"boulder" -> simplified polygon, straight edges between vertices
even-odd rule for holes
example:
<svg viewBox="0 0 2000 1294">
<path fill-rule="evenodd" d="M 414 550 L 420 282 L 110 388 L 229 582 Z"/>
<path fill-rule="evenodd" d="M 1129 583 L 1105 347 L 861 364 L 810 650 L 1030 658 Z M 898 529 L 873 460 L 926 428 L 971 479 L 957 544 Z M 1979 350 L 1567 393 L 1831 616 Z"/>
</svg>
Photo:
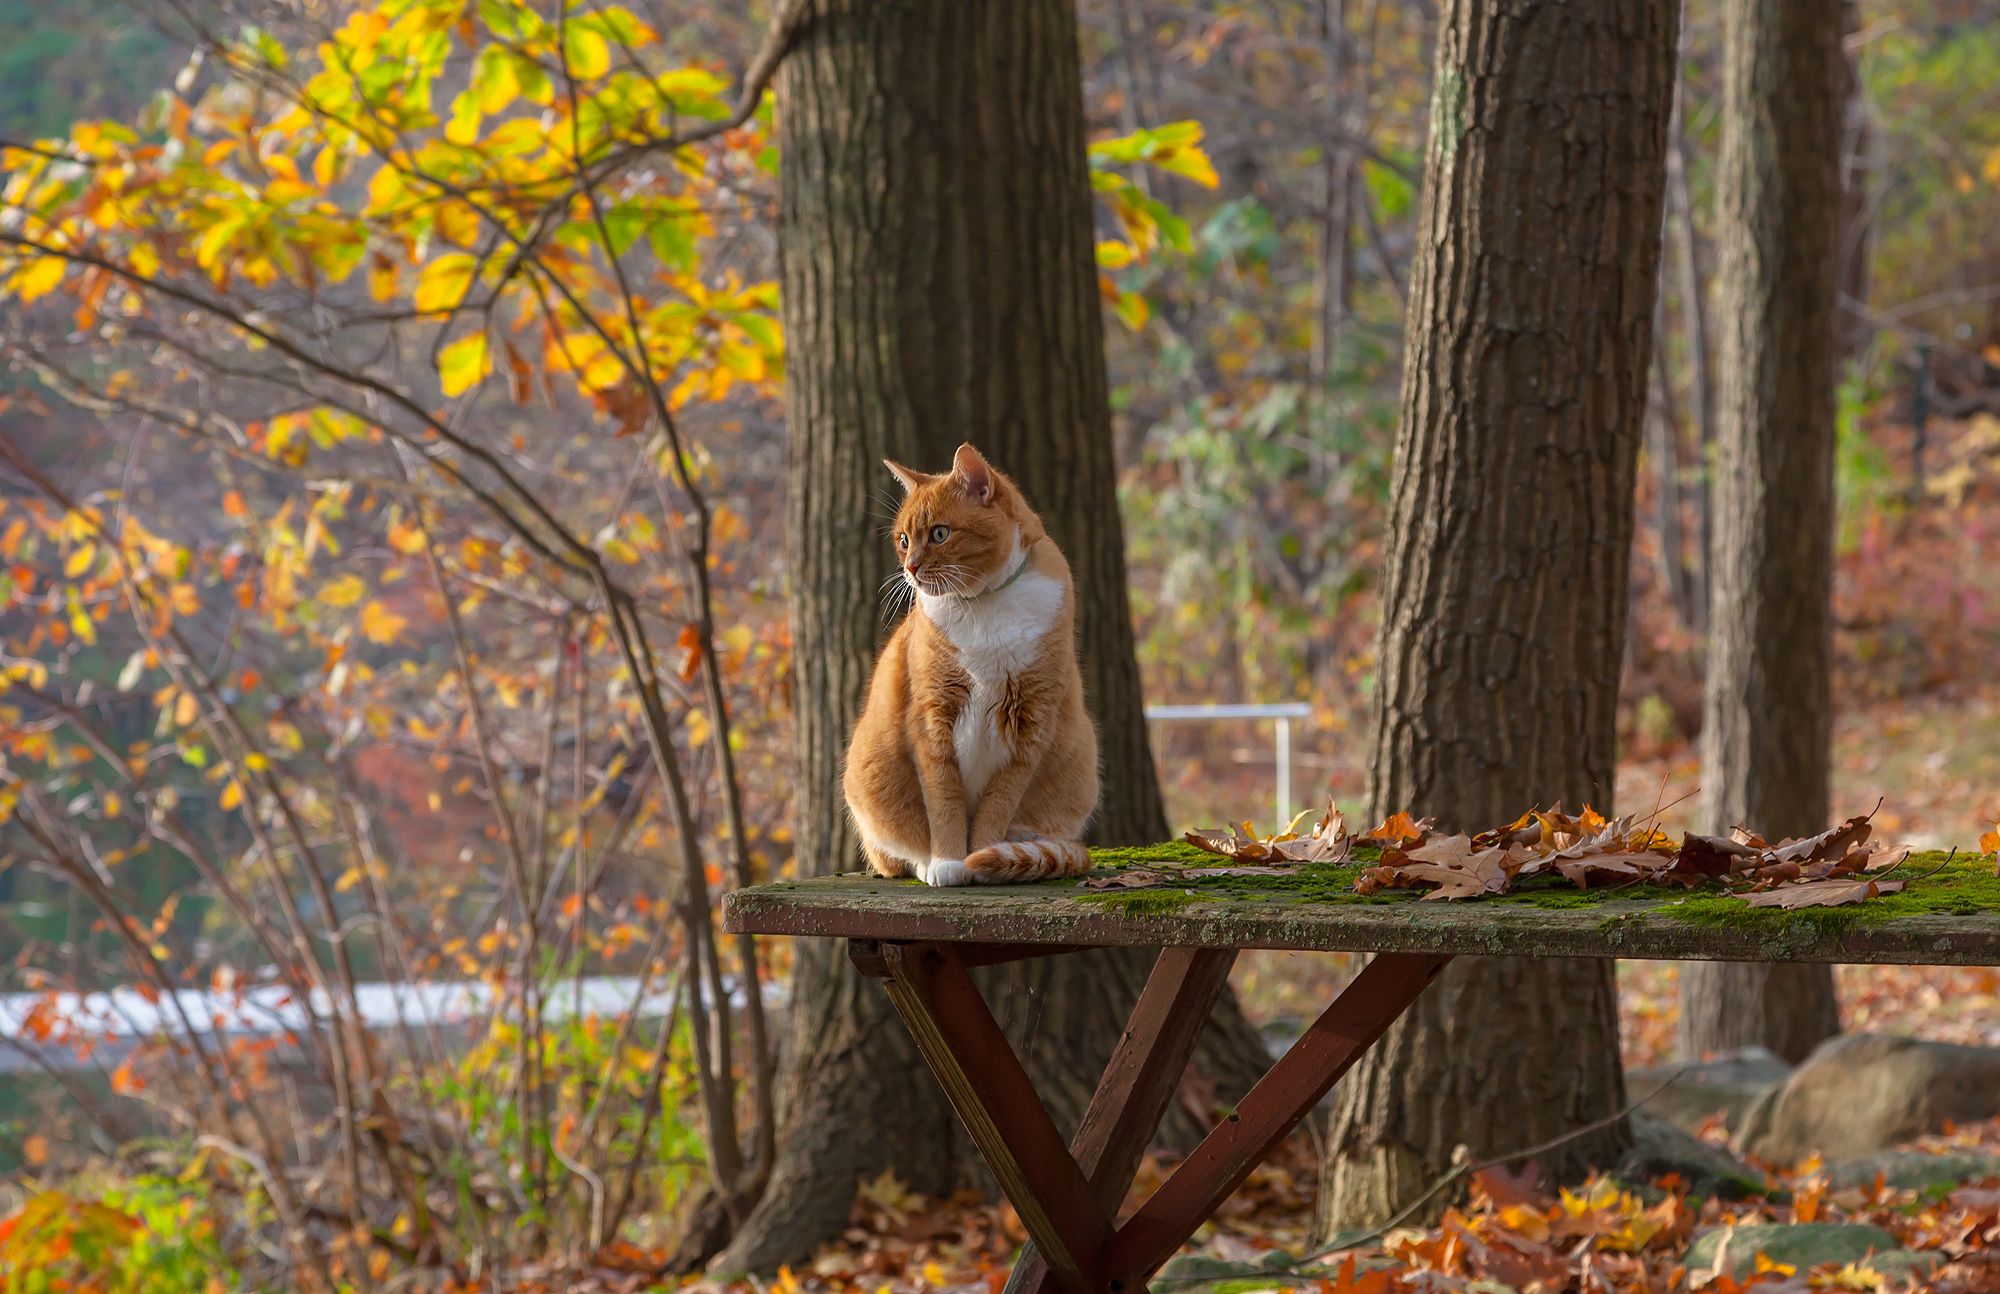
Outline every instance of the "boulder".
<svg viewBox="0 0 2000 1294">
<path fill-rule="evenodd" d="M 1725 1274 L 1739 1278 L 1754 1272 L 1757 1254 L 1796 1267 L 1801 1274 L 1824 1264 L 1860 1263 L 1871 1256 L 1904 1272 L 1915 1266 L 1910 1251 L 1899 1250 L 1894 1235 L 1869 1225 L 1832 1223 L 1796 1223 L 1707 1228 L 1695 1234 L 1684 1259 L 1691 1288 Z M 1933 1267 L 1940 1259 L 1926 1254 L 1919 1261 Z"/>
<path fill-rule="evenodd" d="M 1915 1150 L 1890 1150 L 1828 1164 L 1824 1173 L 1834 1189 L 1867 1188 L 1880 1176 L 1887 1187 L 1902 1190 L 1922 1190 L 1935 1187 L 1953 1187 L 2000 1177 L 2000 1155 L 1971 1152 L 1928 1153 Z"/>
<path fill-rule="evenodd" d="M 1763 1173 L 1746 1166 L 1725 1150 L 1702 1141 L 1672 1123 L 1635 1112 L 1630 1118 L 1633 1146 L 1613 1170 L 1613 1175 L 1629 1184 L 1646 1184 L 1671 1172 L 1678 1175 L 1691 1193 L 1733 1200 L 1764 1196 L 1772 1189 Z"/>
<path fill-rule="evenodd" d="M 1300 1259 L 1281 1251 L 1273 1250 L 1253 1260 L 1233 1260 L 1207 1254 L 1183 1254 L 1170 1259 L 1152 1279 L 1152 1285 L 1170 1287 L 1178 1294 L 1252 1294 L 1298 1288 L 1302 1281 L 1318 1282 L 1336 1275 L 1334 1270 L 1300 1265 Z"/>
<path fill-rule="evenodd" d="M 1946 1122 L 1975 1122 L 2000 1115 L 2000 1049 L 1930 1042 L 1882 1035 L 1856 1034 L 1834 1038 L 1818 1047 L 1775 1091 L 1745 1112 L 1736 1141 L 1743 1154 L 1775 1164 L 1793 1164 L 1815 1153 L 1830 1161 L 1858 1158 L 1942 1128 Z"/>
<path fill-rule="evenodd" d="M 1657 1091 L 1645 1104 L 1644 1112 L 1694 1133 L 1712 1114 L 1723 1113 L 1726 1127 L 1734 1131 L 1744 1111 L 1760 1097 L 1784 1082 L 1793 1068 L 1775 1054 L 1763 1047 L 1750 1047 L 1722 1054 L 1708 1060 L 1676 1062 L 1627 1071 L 1627 1090 L 1635 1099 Z"/>
</svg>

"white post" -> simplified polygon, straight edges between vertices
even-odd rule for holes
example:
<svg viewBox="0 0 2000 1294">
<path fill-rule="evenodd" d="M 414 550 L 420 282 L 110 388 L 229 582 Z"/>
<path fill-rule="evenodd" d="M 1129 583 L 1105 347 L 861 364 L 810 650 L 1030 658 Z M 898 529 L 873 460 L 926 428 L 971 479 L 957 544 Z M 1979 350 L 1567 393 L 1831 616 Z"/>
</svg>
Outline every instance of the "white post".
<svg viewBox="0 0 2000 1294">
<path fill-rule="evenodd" d="M 1281 828 L 1290 821 L 1292 813 L 1291 758 L 1291 723 L 1289 717 L 1281 716 L 1276 719 L 1275 749 L 1277 793 L 1277 825 Z"/>
</svg>

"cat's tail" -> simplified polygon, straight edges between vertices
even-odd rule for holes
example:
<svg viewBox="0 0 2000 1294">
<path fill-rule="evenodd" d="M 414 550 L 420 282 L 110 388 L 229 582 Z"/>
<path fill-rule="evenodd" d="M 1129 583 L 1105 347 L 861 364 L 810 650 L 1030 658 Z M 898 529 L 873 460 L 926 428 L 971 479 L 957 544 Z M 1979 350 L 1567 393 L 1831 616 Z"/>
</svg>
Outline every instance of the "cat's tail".
<svg viewBox="0 0 2000 1294">
<path fill-rule="evenodd" d="M 1090 869 L 1088 850 L 1081 842 L 1016 831 L 1006 841 L 971 853 L 965 860 L 965 867 L 974 883 L 1003 884 L 1082 875 Z"/>
</svg>

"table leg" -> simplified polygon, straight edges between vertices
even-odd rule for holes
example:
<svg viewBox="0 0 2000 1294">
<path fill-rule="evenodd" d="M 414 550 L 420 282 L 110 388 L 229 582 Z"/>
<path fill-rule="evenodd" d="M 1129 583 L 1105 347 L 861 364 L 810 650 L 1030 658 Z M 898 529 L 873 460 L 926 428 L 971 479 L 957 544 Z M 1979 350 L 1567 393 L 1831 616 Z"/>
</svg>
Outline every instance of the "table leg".
<svg viewBox="0 0 2000 1294">
<path fill-rule="evenodd" d="M 1166 948 L 1161 951 L 1069 1147 L 1105 1214 L 1114 1217 L 1180 1081 L 1190 1055 L 1222 989 L 1237 953 L 1227 949 Z M 1031 1243 L 1023 1252 L 1007 1284 L 1007 1294 L 1052 1294 L 1057 1285 L 1038 1249 Z"/>
<path fill-rule="evenodd" d="M 1134 1289 L 1171 1256 L 1294 1128 L 1366 1050 L 1411 1005 L 1450 958 L 1432 954 L 1381 954 L 1374 958 L 1242 1101 L 1235 1112 L 1217 1126 L 1114 1237 L 1104 1261 L 1109 1288 Z"/>
<path fill-rule="evenodd" d="M 1101 1261 L 1112 1234 L 1111 1220 L 1038 1097 L 1027 1074 L 951 944 L 884 944 L 856 951 L 857 960 L 879 957 L 887 989 L 922 1053 L 1047 1263 L 1057 1287 L 1069 1294 L 1099 1294 L 1105 1287 Z"/>
</svg>

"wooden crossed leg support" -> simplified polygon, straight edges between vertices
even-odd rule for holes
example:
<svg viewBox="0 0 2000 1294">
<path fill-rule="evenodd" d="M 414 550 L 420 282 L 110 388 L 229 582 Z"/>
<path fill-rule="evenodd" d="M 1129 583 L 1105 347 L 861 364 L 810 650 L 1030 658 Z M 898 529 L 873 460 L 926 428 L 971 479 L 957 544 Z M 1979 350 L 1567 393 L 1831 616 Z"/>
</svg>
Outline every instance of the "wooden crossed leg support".
<svg viewBox="0 0 2000 1294">
<path fill-rule="evenodd" d="M 1245 1180 L 1424 989 L 1450 957 L 1430 954 L 1384 954 L 1377 956 L 1122 1227 L 1113 1219 L 1164 1113 L 1236 955 L 1235 949 L 1165 948 L 1160 954 L 1072 1142 L 1066 1145 L 968 973 L 968 967 L 1072 950 L 1061 947 L 855 941 L 851 955 L 864 973 L 881 977 L 922 1053 L 1032 1238 L 1007 1286 L 1011 1294 L 1144 1294 L 1146 1281 Z"/>
</svg>

